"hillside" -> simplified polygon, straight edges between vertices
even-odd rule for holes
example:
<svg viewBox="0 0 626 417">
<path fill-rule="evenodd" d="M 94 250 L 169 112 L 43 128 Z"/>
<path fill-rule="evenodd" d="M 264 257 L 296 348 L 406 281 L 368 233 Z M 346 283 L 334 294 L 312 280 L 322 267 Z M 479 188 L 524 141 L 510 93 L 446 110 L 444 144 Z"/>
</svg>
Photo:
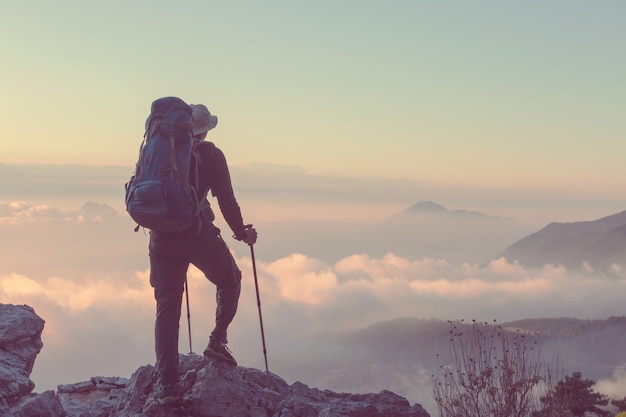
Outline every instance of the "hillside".
<svg viewBox="0 0 626 417">
<path fill-rule="evenodd" d="M 401 318 L 374 324 L 358 330 L 322 335 L 330 344 L 325 348 L 335 353 L 335 360 L 327 363 L 318 363 L 314 378 L 309 382 L 338 390 L 346 388 L 365 391 L 374 384 L 385 380 L 394 391 L 411 398 L 428 401 L 422 397 L 414 397 L 429 389 L 429 376 L 449 353 L 450 322 L 436 319 Z M 566 317 L 550 319 L 528 319 L 498 324 L 512 333 L 520 330 L 539 343 L 543 358 L 550 365 L 560 364 L 565 375 L 579 370 L 585 377 L 596 380 L 610 377 L 612 372 L 624 362 L 623 348 L 626 344 L 626 317 L 613 317 L 603 320 L 584 320 Z M 469 332 L 471 324 L 455 323 L 460 331 Z"/>
<path fill-rule="evenodd" d="M 539 268 L 547 264 L 562 265 L 568 268 L 575 269 L 582 268 L 609 271 L 613 264 L 626 264 L 626 210 L 619 213 L 592 221 L 585 221 L 569 223 L 552 223 L 537 232 L 523 238 L 513 244 L 500 253 L 497 258 L 504 257 L 511 261 L 516 261 L 527 267 Z"/>
</svg>

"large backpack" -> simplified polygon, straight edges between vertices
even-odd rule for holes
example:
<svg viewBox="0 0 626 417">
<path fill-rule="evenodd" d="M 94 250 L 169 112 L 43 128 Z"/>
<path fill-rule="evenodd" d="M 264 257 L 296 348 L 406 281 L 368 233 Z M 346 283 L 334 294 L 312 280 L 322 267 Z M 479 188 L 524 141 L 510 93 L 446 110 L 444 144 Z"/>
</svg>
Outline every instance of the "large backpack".
<svg viewBox="0 0 626 417">
<path fill-rule="evenodd" d="M 184 101 L 176 97 L 164 97 L 153 101 L 151 108 L 151 112 L 146 122 L 146 128 L 134 174 L 126 185 L 125 203 L 127 211 L 138 225 L 135 230 L 142 226 L 154 231 L 185 231 L 195 224 L 200 215 L 205 196 L 197 196 L 197 188 L 190 183 L 190 170 L 198 168 L 191 165 L 199 163 L 197 157 L 192 158 L 199 141 L 194 138 L 192 132 L 192 109 Z"/>
</svg>

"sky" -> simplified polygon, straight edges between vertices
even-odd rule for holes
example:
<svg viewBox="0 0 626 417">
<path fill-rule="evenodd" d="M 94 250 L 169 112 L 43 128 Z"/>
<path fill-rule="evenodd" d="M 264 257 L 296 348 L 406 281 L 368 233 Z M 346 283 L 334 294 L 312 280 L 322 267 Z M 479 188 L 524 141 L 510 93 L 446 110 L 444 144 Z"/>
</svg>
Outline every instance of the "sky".
<svg viewBox="0 0 626 417">
<path fill-rule="evenodd" d="M 159 97 L 174 94 L 191 103 L 205 103 L 221 122 L 211 136 L 224 150 L 232 163 L 256 161 L 302 167 L 309 172 L 406 178 L 434 185 L 499 187 L 618 194 L 624 190 L 621 181 L 626 169 L 621 159 L 625 150 L 626 54 L 623 47 L 626 31 L 622 21 L 626 5 L 617 0 L 598 3 L 582 1 L 523 2 L 327 1 L 308 3 L 273 0 L 264 2 L 164 1 L 50 2 L 37 0 L 2 4 L 0 39 L 3 130 L 0 162 L 23 162 L 133 165 L 151 101 Z"/>
<path fill-rule="evenodd" d="M 553 221 L 593 220 L 625 209 L 626 57 L 624 48 L 626 3 L 620 1 L 484 2 L 420 1 L 320 1 L 312 3 L 281 1 L 132 1 L 87 2 L 66 0 L 5 2 L 0 6 L 0 121 L 0 303 L 29 304 L 45 319 L 44 346 L 32 374 L 38 391 L 100 375 L 128 376 L 136 367 L 153 362 L 152 327 L 154 303 L 148 281 L 146 234 L 132 232 L 133 225 L 123 211 L 123 185 L 135 162 L 152 100 L 175 94 L 189 103 L 204 103 L 220 120 L 209 137 L 225 152 L 245 219 L 255 223 L 299 219 L 375 223 L 421 200 L 433 200 L 451 209 L 466 209 L 515 218 L 537 229 Z M 505 259 L 483 265 L 416 256 L 353 254 L 333 262 L 296 251 L 280 258 L 268 257 L 260 227 L 257 255 L 271 368 L 291 382 L 303 378 L 301 358 L 310 357 L 318 331 L 357 328 L 396 317 L 497 319 L 503 321 L 534 317 L 604 318 L 623 314 L 624 269 L 618 265 L 611 277 L 551 265 L 531 271 Z M 263 369 L 249 254 L 233 240 L 229 241 L 246 278 L 241 304 L 232 332 L 231 348 L 242 365 Z M 191 273 L 194 350 L 201 350 L 213 312 L 214 290 L 193 268 Z M 93 213 L 79 209 L 87 201 L 111 205 Z M 306 228 L 287 229 L 288 234 L 307 240 Z"/>
</svg>

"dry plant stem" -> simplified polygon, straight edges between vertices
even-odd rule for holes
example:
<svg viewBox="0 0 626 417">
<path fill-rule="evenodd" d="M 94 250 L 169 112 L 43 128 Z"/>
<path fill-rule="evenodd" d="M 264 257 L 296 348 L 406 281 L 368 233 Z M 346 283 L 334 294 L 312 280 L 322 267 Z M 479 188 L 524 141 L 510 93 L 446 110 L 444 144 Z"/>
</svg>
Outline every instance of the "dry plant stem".
<svg viewBox="0 0 626 417">
<path fill-rule="evenodd" d="M 524 417 L 529 416 L 540 407 L 540 393 L 543 385 L 551 381 L 536 341 L 532 341 L 519 331 L 514 333 L 506 331 L 496 324 L 481 323 L 473 322 L 471 326 L 460 322 L 450 322 L 450 361 L 440 366 L 438 374 L 432 377 L 434 398 L 438 405 L 440 417 L 466 416 L 479 417 Z"/>
</svg>

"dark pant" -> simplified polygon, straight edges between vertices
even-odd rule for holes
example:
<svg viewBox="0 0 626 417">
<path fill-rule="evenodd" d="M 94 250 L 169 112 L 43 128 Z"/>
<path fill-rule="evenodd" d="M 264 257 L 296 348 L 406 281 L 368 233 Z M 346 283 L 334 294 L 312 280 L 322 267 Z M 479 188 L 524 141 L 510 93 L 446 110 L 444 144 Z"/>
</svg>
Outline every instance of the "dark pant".
<svg viewBox="0 0 626 417">
<path fill-rule="evenodd" d="M 155 347 L 157 361 L 156 366 L 160 383 L 169 384 L 178 382 L 178 348 L 179 326 L 184 285 L 189 264 L 193 264 L 217 287 L 216 298 L 217 304 L 215 326 L 210 337 L 227 343 L 227 329 L 236 314 L 241 287 L 241 274 L 227 246 L 220 236 L 218 228 L 207 222 L 198 234 L 195 230 L 181 233 L 167 233 L 151 232 L 149 249 L 150 259 L 150 282 L 153 288 L 156 302 Z"/>
</svg>

